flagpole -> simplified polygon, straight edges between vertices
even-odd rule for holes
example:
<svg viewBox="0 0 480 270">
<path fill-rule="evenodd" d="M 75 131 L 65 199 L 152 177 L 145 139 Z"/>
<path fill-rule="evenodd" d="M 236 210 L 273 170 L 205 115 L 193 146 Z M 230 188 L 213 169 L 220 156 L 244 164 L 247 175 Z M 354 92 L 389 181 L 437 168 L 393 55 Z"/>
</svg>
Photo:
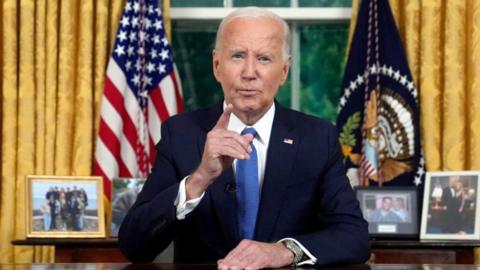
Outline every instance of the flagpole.
<svg viewBox="0 0 480 270">
<path fill-rule="evenodd" d="M 165 30 L 166 34 L 171 46 L 173 46 L 172 43 L 173 43 L 171 29 L 171 13 L 170 9 L 171 5 L 170 0 L 162 0 L 162 10 L 164 22 Z"/>
</svg>

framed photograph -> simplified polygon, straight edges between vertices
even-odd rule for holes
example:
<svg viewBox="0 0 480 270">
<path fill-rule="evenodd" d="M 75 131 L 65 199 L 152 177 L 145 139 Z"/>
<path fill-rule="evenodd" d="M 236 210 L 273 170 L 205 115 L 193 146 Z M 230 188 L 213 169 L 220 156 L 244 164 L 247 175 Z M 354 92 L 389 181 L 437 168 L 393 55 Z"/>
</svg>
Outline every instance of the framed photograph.
<svg viewBox="0 0 480 270">
<path fill-rule="evenodd" d="M 110 237 L 117 237 L 120 226 L 129 209 L 132 207 L 136 200 L 137 196 L 143 187 L 146 179 L 142 178 L 114 178 L 112 182 L 112 199 L 111 208 Z"/>
<path fill-rule="evenodd" d="M 103 185 L 101 177 L 60 176 L 47 176 L 31 175 L 27 177 L 26 193 L 27 203 L 27 237 L 34 238 L 100 238 L 105 237 L 105 225 L 103 195 Z"/>
<path fill-rule="evenodd" d="M 356 187 L 356 196 L 359 201 L 362 212 L 369 225 L 369 234 L 373 237 L 380 237 L 409 238 L 418 237 L 419 232 L 418 195 L 416 187 Z"/>
<path fill-rule="evenodd" d="M 459 240 L 476 240 L 480 239 L 480 235 L 479 210 L 478 206 L 479 202 L 479 183 L 480 171 L 451 171 L 449 172 L 427 172 L 424 191 L 421 230 L 420 239 Z"/>
</svg>

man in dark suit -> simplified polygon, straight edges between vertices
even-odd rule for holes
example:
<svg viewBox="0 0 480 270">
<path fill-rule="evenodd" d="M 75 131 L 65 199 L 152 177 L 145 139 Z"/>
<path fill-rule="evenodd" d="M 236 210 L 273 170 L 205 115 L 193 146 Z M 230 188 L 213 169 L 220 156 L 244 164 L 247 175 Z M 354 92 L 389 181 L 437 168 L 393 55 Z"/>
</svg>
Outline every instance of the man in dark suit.
<svg viewBox="0 0 480 270">
<path fill-rule="evenodd" d="M 443 218 L 443 227 L 444 233 L 459 233 L 462 229 L 462 220 L 460 208 L 461 208 L 462 202 L 461 198 L 457 196 L 455 187 L 460 180 L 460 176 L 449 176 L 448 181 L 448 185 L 443 190 L 441 199 L 440 203 L 443 207 L 444 211 L 442 216 Z"/>
<path fill-rule="evenodd" d="M 274 14 L 261 8 L 244 8 L 233 12 L 221 22 L 212 59 L 215 78 L 222 85 L 225 101 L 215 107 L 174 116 L 162 124 L 161 140 L 157 146 L 157 156 L 152 172 L 136 202 L 125 218 L 119 232 L 120 248 L 133 263 L 151 261 L 173 240 L 175 244 L 175 261 L 185 263 L 217 263 L 220 269 L 234 269 L 276 267 L 305 264 L 362 263 L 369 257 L 368 229 L 346 176 L 335 128 L 326 121 L 284 108 L 274 101 L 277 91 L 287 78 L 290 61 L 288 24 Z"/>
</svg>

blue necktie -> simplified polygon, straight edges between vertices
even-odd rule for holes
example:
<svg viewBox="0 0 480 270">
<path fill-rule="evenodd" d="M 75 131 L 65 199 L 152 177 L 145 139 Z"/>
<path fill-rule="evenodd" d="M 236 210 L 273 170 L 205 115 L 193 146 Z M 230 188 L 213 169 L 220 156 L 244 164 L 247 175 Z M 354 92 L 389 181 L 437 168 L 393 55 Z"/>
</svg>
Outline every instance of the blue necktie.
<svg viewBox="0 0 480 270">
<path fill-rule="evenodd" d="M 237 197 L 239 229 L 241 239 L 253 239 L 259 203 L 259 186 L 257 153 L 252 141 L 251 146 L 252 150 L 250 153 L 250 158 L 247 160 L 237 160 L 236 167 Z M 241 134 L 251 134 L 255 137 L 257 133 L 254 128 L 245 128 Z"/>
</svg>

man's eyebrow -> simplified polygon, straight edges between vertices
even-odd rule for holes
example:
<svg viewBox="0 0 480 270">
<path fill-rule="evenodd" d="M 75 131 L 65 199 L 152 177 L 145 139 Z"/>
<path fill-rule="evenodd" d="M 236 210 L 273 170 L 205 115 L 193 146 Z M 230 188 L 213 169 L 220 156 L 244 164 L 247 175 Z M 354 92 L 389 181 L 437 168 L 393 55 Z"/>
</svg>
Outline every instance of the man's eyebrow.
<svg viewBox="0 0 480 270">
<path fill-rule="evenodd" d="M 273 57 L 275 54 L 269 51 L 259 51 L 255 54 L 263 56 L 268 56 Z"/>
<path fill-rule="evenodd" d="M 238 48 L 233 48 L 235 49 L 230 49 L 228 52 L 231 54 L 240 53 L 244 53 L 245 51 L 244 49 Z"/>
<path fill-rule="evenodd" d="M 275 58 L 275 54 L 269 51 L 267 50 L 269 49 L 263 49 L 265 50 L 260 50 L 253 52 L 256 57 L 263 56 L 269 57 L 271 58 Z M 246 53 L 246 49 L 240 48 L 233 48 L 228 50 L 228 54 L 232 55 L 233 54 L 237 54 L 239 53 L 244 54 Z"/>
</svg>

